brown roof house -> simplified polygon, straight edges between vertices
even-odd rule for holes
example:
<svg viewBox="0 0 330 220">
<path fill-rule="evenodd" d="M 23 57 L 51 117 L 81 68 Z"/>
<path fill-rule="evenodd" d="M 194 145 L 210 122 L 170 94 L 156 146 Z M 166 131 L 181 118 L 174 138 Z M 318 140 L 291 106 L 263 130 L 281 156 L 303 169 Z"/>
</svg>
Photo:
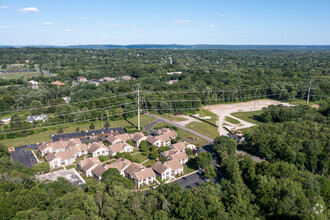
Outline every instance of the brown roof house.
<svg viewBox="0 0 330 220">
<path fill-rule="evenodd" d="M 111 156 L 115 156 L 118 152 L 120 153 L 129 152 L 129 153 L 133 152 L 134 149 L 133 146 L 130 145 L 126 143 L 117 143 L 119 144 L 114 144 L 109 146 L 109 155 Z"/>
<path fill-rule="evenodd" d="M 131 163 L 124 171 L 125 176 L 128 178 L 132 179 L 132 177 L 133 173 L 139 171 L 143 169 L 146 169 L 146 167 L 141 164 L 135 163 Z"/>
<path fill-rule="evenodd" d="M 45 154 L 54 152 L 56 153 L 64 151 L 73 150 L 77 153 L 78 157 L 79 156 L 86 154 L 86 145 L 82 144 L 83 143 L 79 140 L 81 139 L 72 139 L 68 141 L 63 141 L 63 140 L 55 142 L 46 143 L 42 143 L 42 144 L 38 146 L 39 151 L 40 151 L 42 156 L 45 156 Z"/>
<path fill-rule="evenodd" d="M 165 180 L 168 179 L 172 177 L 172 169 L 169 167 L 165 165 L 163 165 L 165 164 L 161 162 L 157 162 L 153 164 L 152 167 L 151 167 L 156 174 L 158 178 L 159 177 L 161 180 Z"/>
<path fill-rule="evenodd" d="M 76 152 L 72 151 L 68 150 L 70 151 L 64 151 L 57 153 L 56 152 L 50 153 L 49 154 L 45 156 L 45 160 L 50 163 L 50 169 L 54 169 L 55 168 L 72 164 L 76 160 L 75 153 Z"/>
<path fill-rule="evenodd" d="M 80 161 L 79 160 L 77 164 L 79 169 L 88 177 L 92 176 L 92 170 L 97 167 L 97 166 L 102 164 L 97 157 L 93 157 L 95 158 L 88 158 Z"/>
<path fill-rule="evenodd" d="M 146 140 L 149 145 L 153 145 L 159 147 L 163 146 L 162 145 L 162 141 L 158 139 L 156 139 L 156 138 L 152 136 L 148 136 L 146 139 Z"/>
<path fill-rule="evenodd" d="M 161 141 L 161 146 L 170 146 L 171 144 L 171 138 L 165 135 L 158 135 L 160 136 L 156 136 L 155 138 Z"/>
<path fill-rule="evenodd" d="M 105 171 L 109 169 L 108 165 L 102 164 L 101 164 L 97 166 L 91 171 L 93 177 L 97 180 L 100 181 L 102 179 L 102 175 Z"/>
<path fill-rule="evenodd" d="M 111 144 L 116 144 L 124 142 L 123 141 L 116 137 L 112 135 L 110 135 L 107 139 L 106 137 L 106 141 L 110 143 Z"/>
<path fill-rule="evenodd" d="M 126 159 L 120 158 L 118 159 L 113 163 L 108 165 L 109 168 L 115 168 L 119 171 L 120 175 L 125 176 L 125 172 L 124 171 L 130 166 L 132 162 Z"/>
<path fill-rule="evenodd" d="M 170 154 L 168 158 L 171 160 L 178 160 L 181 164 L 185 164 L 187 163 L 189 158 L 188 159 L 188 155 L 184 152 L 180 152 L 176 153 L 171 155 Z"/>
<path fill-rule="evenodd" d="M 59 81 L 55 81 L 50 84 L 58 86 L 63 86 L 66 84 Z"/>
<path fill-rule="evenodd" d="M 142 185 L 144 184 L 149 185 L 155 181 L 156 179 L 156 175 L 152 168 L 145 168 L 147 169 L 142 169 L 139 171 L 133 173 L 132 175 L 132 179 L 137 186 L 138 188 Z"/>
<path fill-rule="evenodd" d="M 140 147 L 139 146 L 142 141 L 147 139 L 147 137 L 142 134 L 143 135 L 139 134 L 135 134 L 132 138 L 131 140 L 132 140 L 136 147 Z"/>
<path fill-rule="evenodd" d="M 177 160 L 171 160 L 164 162 L 164 164 L 165 166 L 170 168 L 172 171 L 172 176 L 177 176 L 175 175 L 183 174 L 184 170 L 183 172 L 183 165 Z"/>
<path fill-rule="evenodd" d="M 168 128 L 163 128 L 158 130 L 157 129 L 157 133 L 160 135 L 165 135 L 172 139 L 174 139 L 178 136 L 176 132 L 175 131 Z"/>
<path fill-rule="evenodd" d="M 99 157 L 100 155 L 107 156 L 109 155 L 109 151 L 108 147 L 103 144 L 103 142 L 95 142 L 87 145 L 89 154 L 93 156 L 94 157 Z"/>
</svg>

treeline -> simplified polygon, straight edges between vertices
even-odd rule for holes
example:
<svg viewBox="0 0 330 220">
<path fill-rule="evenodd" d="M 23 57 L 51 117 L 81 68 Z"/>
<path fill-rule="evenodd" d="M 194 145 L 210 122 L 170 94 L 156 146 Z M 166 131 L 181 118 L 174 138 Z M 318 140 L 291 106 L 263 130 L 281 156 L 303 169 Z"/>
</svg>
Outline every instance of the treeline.
<svg viewBox="0 0 330 220">
<path fill-rule="evenodd" d="M 285 161 L 294 164 L 300 169 L 307 169 L 313 173 L 317 173 L 325 177 L 329 172 L 330 132 L 328 112 L 321 109 L 322 114 L 317 110 L 307 106 L 286 107 L 282 106 L 269 106 L 260 117 L 260 120 L 266 123 L 248 130 L 245 136 L 246 140 L 244 143 L 243 148 L 258 156 L 263 157 L 267 160 L 272 162 L 279 161 Z"/>
</svg>

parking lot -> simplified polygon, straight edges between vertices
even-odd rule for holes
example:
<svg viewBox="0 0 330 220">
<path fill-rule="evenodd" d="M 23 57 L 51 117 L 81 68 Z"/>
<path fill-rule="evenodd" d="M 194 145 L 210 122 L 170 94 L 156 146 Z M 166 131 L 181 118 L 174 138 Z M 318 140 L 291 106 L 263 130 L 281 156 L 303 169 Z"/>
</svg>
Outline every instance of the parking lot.
<svg viewBox="0 0 330 220">
<path fill-rule="evenodd" d="M 14 162 L 18 162 L 22 164 L 27 167 L 33 167 L 36 163 L 37 165 L 37 160 L 31 151 L 27 150 L 30 149 L 37 150 L 38 145 L 36 144 L 32 144 L 34 145 L 26 145 L 13 148 L 16 150 L 10 153 L 13 163 Z"/>
<path fill-rule="evenodd" d="M 202 174 L 200 174 L 196 172 L 196 173 L 191 174 L 173 182 L 171 183 L 176 183 L 183 187 L 185 189 L 189 188 L 196 187 L 205 183 L 207 183 L 206 182 L 205 178 L 204 180 Z"/>
<path fill-rule="evenodd" d="M 36 178 L 40 180 L 41 181 L 47 181 L 47 180 L 51 181 L 55 181 L 59 178 L 61 177 L 66 179 L 74 185 L 81 185 L 85 183 L 85 182 L 82 178 L 75 170 L 75 169 L 66 170 L 62 169 L 64 170 L 60 170 L 36 176 Z"/>
<path fill-rule="evenodd" d="M 82 138 L 90 136 L 98 136 L 104 134 L 114 133 L 119 134 L 124 134 L 125 132 L 122 127 L 114 127 L 112 128 L 107 128 L 94 130 L 88 131 L 83 131 L 70 133 L 56 134 L 51 136 L 51 137 L 54 143 L 55 142 L 61 140 L 71 139 L 78 138 Z"/>
</svg>

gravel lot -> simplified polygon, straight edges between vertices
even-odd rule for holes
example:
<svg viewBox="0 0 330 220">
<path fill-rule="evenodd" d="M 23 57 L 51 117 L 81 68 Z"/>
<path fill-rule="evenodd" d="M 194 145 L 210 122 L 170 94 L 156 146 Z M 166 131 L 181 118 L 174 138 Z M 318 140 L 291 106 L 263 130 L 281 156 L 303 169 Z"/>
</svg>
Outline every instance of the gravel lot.
<svg viewBox="0 0 330 220">
<path fill-rule="evenodd" d="M 225 122 L 225 117 L 228 116 L 240 121 L 240 125 L 238 126 L 232 125 L 226 126 L 231 130 L 237 130 L 254 126 L 255 124 L 250 123 L 240 119 L 231 115 L 231 113 L 238 112 L 244 112 L 261 110 L 261 109 L 270 105 L 277 105 L 281 104 L 285 106 L 294 106 L 290 104 L 272 100 L 256 100 L 254 101 L 231 104 L 225 104 L 206 106 L 205 109 L 214 113 L 218 115 L 218 130 L 220 135 L 228 135 L 228 131 L 227 130 L 223 128 L 223 123 L 229 124 L 231 124 L 226 121 Z"/>
</svg>

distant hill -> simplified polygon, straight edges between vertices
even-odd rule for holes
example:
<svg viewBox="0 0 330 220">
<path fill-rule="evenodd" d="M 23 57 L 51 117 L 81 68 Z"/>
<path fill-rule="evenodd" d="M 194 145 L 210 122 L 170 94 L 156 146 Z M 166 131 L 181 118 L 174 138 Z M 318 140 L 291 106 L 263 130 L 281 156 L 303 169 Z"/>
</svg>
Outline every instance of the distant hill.
<svg viewBox="0 0 330 220">
<path fill-rule="evenodd" d="M 58 48 L 73 48 L 96 49 L 166 49 L 181 50 L 188 49 L 186 50 L 207 49 L 214 49 L 237 50 L 330 50 L 330 45 L 212 45 L 204 44 L 190 45 L 168 44 L 169 45 L 161 44 L 143 44 L 121 45 L 105 45 L 92 44 L 90 45 L 79 45 L 61 46 L 39 45 L 35 45 L 19 46 L 21 45 L 13 46 L 5 46 L 7 45 L 0 46 L 0 48 L 17 47 L 19 48 L 24 47 L 36 47 L 45 48 L 49 47 L 49 48 L 53 47 Z"/>
</svg>

